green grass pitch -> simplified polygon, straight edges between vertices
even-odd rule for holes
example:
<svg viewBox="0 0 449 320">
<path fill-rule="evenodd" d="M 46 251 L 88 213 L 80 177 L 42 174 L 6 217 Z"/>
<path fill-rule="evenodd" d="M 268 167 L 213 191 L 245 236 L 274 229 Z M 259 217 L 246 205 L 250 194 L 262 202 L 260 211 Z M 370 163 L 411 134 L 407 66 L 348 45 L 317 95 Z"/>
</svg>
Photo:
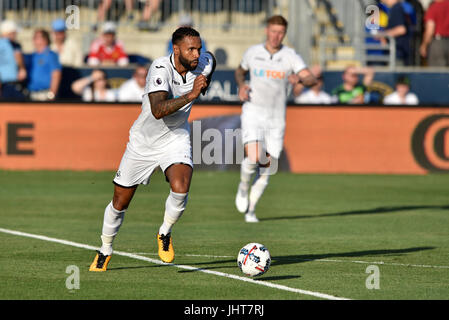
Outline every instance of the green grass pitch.
<svg viewBox="0 0 449 320">
<path fill-rule="evenodd" d="M 282 173 L 273 176 L 257 208 L 260 224 L 247 224 L 233 206 L 239 177 L 237 172 L 217 172 L 195 171 L 186 212 L 172 230 L 176 254 L 175 266 L 163 265 L 113 254 L 107 273 L 87 272 L 95 251 L 62 244 L 0 232 L 0 299 L 64 299 L 233 300 L 288 300 L 321 299 L 316 296 L 283 290 L 290 288 L 352 299 L 449 299 L 449 175 L 408 176 L 380 175 L 302 175 Z M 111 199 L 113 172 L 0 171 L 0 228 L 61 239 L 99 247 L 104 208 Z M 156 172 L 149 186 L 139 187 L 115 242 L 114 249 L 158 260 L 155 235 L 162 221 L 165 200 L 170 189 L 161 172 Z M 253 283 L 200 271 L 206 270 L 244 277 L 236 265 L 236 257 L 240 248 L 250 242 L 262 242 L 270 251 L 273 260 L 270 270 Z M 66 268 L 72 265 L 79 267 L 79 289 L 68 289 Z M 366 285 L 375 274 L 368 272 L 373 265 L 378 267 L 378 289 L 368 289 Z M 180 268 L 176 265 L 189 266 L 193 269 Z M 267 282 L 277 286 L 267 287 Z"/>
</svg>

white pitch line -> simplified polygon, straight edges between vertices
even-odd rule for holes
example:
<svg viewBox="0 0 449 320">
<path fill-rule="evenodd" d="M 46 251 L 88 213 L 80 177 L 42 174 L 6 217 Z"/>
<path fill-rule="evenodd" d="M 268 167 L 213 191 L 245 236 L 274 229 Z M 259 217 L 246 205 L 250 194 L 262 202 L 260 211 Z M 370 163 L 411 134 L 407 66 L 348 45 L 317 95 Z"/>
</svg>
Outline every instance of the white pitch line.
<svg viewBox="0 0 449 320">
<path fill-rule="evenodd" d="M 161 261 L 131 253 L 119 251 L 114 251 L 114 254 L 152 263 L 162 265 L 171 266 L 182 269 L 201 272 L 208 274 L 242 281 L 289 292 L 312 296 L 323 299 L 334 300 L 351 300 L 347 298 L 339 297 L 317 292 L 288 287 L 283 285 L 275 284 L 269 282 L 256 280 L 231 274 L 221 272 L 198 268 L 186 265 L 169 264 Z M 91 250 L 97 250 L 99 247 L 92 246 L 71 241 L 33 234 L 8 229 L 0 228 L 0 232 L 25 237 L 37 239 L 66 245 Z"/>
<path fill-rule="evenodd" d="M 412 264 L 399 263 L 378 261 L 372 261 L 350 260 L 328 259 L 322 258 L 324 259 L 292 259 L 292 261 L 320 262 L 345 263 L 369 264 L 370 265 L 374 264 L 376 265 L 399 266 L 410 267 L 425 268 L 432 268 L 449 269 L 449 266 L 441 265 Z M 194 257 L 215 258 L 234 258 L 233 256 L 229 256 L 223 255 L 224 256 L 212 255 L 188 254 L 178 254 L 178 256 Z M 157 255 L 157 253 L 141 252 L 137 252 L 133 254 L 146 255 Z"/>
<path fill-rule="evenodd" d="M 346 262 L 362 264 L 373 264 L 393 266 L 415 267 L 422 268 L 434 268 L 449 269 L 449 266 L 439 265 L 435 265 L 413 264 L 407 264 L 401 263 L 387 262 L 377 261 L 379 262 L 374 261 L 370 262 L 370 261 L 345 260 L 327 259 L 302 259 L 305 261 L 314 261 L 333 262 L 342 263 Z"/>
</svg>

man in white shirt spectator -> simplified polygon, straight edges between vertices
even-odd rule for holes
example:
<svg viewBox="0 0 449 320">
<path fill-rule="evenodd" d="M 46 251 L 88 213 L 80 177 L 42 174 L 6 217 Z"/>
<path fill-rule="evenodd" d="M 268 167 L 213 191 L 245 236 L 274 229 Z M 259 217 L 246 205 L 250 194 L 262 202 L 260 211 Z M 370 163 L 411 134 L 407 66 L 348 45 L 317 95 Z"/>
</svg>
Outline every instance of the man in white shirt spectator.
<svg viewBox="0 0 449 320">
<path fill-rule="evenodd" d="M 74 39 L 67 36 L 65 21 L 64 19 L 57 19 L 52 22 L 52 29 L 53 41 L 51 44 L 51 49 L 58 53 L 60 62 L 63 66 L 80 67 L 83 65 L 83 53 L 81 49 L 79 44 Z"/>
<path fill-rule="evenodd" d="M 135 70 L 132 78 L 123 83 L 118 90 L 118 100 L 121 102 L 141 102 L 145 87 L 146 82 L 147 70 L 144 66 L 138 66 Z"/>
<path fill-rule="evenodd" d="M 83 77 L 73 82 L 71 86 L 73 92 L 76 94 L 81 96 L 83 101 L 88 102 L 116 102 L 116 90 L 110 88 L 108 84 L 106 73 L 102 70 L 98 69 L 94 69 L 90 76 Z"/>
<path fill-rule="evenodd" d="M 320 66 L 316 65 L 311 67 L 310 69 L 312 73 L 317 79 L 317 84 L 312 87 L 308 90 L 298 95 L 298 91 L 293 93 L 297 95 L 294 102 L 300 104 L 331 104 L 332 100 L 330 95 L 323 91 L 322 92 L 323 82 L 323 78 Z"/>
<path fill-rule="evenodd" d="M 416 94 L 410 92 L 410 79 L 404 76 L 403 77 L 399 77 L 396 83 L 396 91 L 386 96 L 383 101 L 385 105 L 415 105 L 419 104 L 419 100 Z"/>
</svg>

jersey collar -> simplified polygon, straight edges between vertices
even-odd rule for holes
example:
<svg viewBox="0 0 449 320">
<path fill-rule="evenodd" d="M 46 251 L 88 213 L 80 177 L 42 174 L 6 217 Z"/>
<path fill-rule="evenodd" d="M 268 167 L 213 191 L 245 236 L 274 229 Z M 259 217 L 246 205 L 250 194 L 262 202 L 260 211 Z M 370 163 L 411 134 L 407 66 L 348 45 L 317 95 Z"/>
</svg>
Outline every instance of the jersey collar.
<svg viewBox="0 0 449 320">
<path fill-rule="evenodd" d="M 266 44 L 265 42 L 263 45 L 264 50 L 268 53 L 271 59 L 285 47 L 283 46 L 285 45 L 281 44 L 281 48 L 280 46 L 279 50 L 272 54 L 268 49 L 267 50 Z"/>
</svg>

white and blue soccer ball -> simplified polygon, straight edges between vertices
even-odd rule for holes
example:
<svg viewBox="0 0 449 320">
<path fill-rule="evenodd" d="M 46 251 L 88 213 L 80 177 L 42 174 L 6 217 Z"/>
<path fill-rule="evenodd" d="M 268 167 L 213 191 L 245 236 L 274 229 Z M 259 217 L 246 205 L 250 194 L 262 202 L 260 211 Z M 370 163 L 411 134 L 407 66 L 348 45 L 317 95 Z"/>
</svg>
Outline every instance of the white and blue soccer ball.
<svg viewBox="0 0 449 320">
<path fill-rule="evenodd" d="M 237 258 L 237 262 L 240 269 L 244 274 L 248 276 L 253 277 L 259 276 L 267 272 L 270 266 L 271 262 L 271 257 L 269 252 L 267 248 L 263 245 L 259 243 L 249 243 L 240 250 Z"/>
</svg>

